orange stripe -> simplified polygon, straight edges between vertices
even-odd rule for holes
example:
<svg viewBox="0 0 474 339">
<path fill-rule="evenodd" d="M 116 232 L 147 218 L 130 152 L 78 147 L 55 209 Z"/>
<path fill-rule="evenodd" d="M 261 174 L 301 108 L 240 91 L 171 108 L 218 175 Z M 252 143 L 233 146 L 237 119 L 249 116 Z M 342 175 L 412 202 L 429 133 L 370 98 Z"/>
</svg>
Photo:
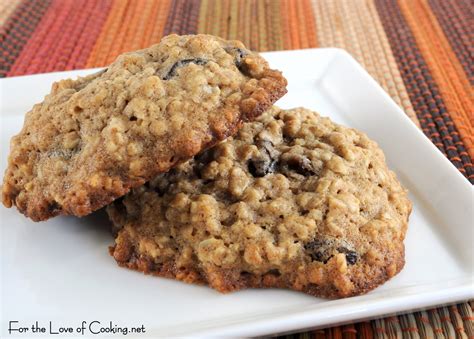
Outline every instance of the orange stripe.
<svg viewBox="0 0 474 339">
<path fill-rule="evenodd" d="M 150 10 L 150 15 L 147 22 L 144 32 L 143 41 L 143 46 L 141 47 L 149 46 L 155 43 L 157 41 L 153 41 L 152 38 L 153 31 L 157 21 L 157 17 L 160 9 L 160 4 L 162 4 L 162 1 L 152 1 L 152 6 Z"/>
<path fill-rule="evenodd" d="M 161 0 L 157 2 L 161 3 L 160 4 L 157 17 L 156 16 L 156 21 L 153 23 L 155 26 L 152 34 L 151 43 L 158 43 L 161 39 L 162 38 L 167 19 L 170 9 L 171 4 L 171 0 Z"/>
<path fill-rule="evenodd" d="M 289 49 L 297 49 L 301 48 L 298 31 L 298 21 L 296 7 L 295 0 L 289 0 L 288 7 L 288 18 L 290 25 L 290 32 L 292 44 Z"/>
<path fill-rule="evenodd" d="M 106 60 L 106 64 L 112 63 L 117 57 L 126 47 L 126 38 L 128 29 L 133 29 L 131 26 L 132 20 L 137 8 L 136 8 L 135 4 L 139 2 L 129 1 L 127 5 L 126 9 L 121 21 L 116 30 L 113 38 L 113 42 L 108 52 Z"/>
<path fill-rule="evenodd" d="M 472 88 L 460 64 L 436 18 L 432 12 L 426 0 L 399 0 L 400 8 L 410 27 L 416 40 L 421 53 L 427 64 L 435 81 L 439 86 L 439 90 L 452 119 L 471 158 L 474 158 L 473 126 L 474 98 Z"/>
<path fill-rule="evenodd" d="M 117 44 L 118 47 L 115 54 L 113 56 L 113 60 L 118 55 L 124 52 L 135 50 L 139 48 L 139 44 L 135 40 L 138 34 L 138 31 L 145 20 L 145 23 L 150 11 L 145 8 L 146 7 L 145 0 L 135 0 L 132 7 L 133 9 L 129 11 L 130 13 L 130 21 L 126 25 L 122 35 L 118 35 L 119 41 L 122 43 Z"/>
<path fill-rule="evenodd" d="M 127 49 L 131 50 L 135 50 L 147 47 L 149 46 L 147 42 L 149 35 L 149 26 L 151 26 L 150 19 L 153 15 L 153 10 L 157 1 L 143 0 L 144 2 L 142 8 L 142 12 L 137 11 L 136 20 L 136 28 L 131 36 L 131 42 Z"/>
<path fill-rule="evenodd" d="M 307 28 L 306 22 L 306 18 L 303 7 L 304 5 L 304 0 L 299 0 L 295 2 L 295 8 L 297 20 L 298 33 L 300 38 L 300 48 L 308 48 L 309 46 Z"/>
<path fill-rule="evenodd" d="M 105 24 L 95 44 L 86 64 L 86 68 L 102 66 L 106 65 L 107 56 L 108 52 L 112 46 L 115 34 L 121 22 L 122 17 L 125 11 L 127 4 L 127 0 L 120 0 L 114 2 L 111 8 Z"/>
<path fill-rule="evenodd" d="M 334 327 L 330 329 L 331 337 L 331 338 L 336 339 L 342 339 L 343 337 L 341 329 L 341 327 Z"/>
<path fill-rule="evenodd" d="M 303 6 L 305 7 L 303 9 L 307 19 L 306 18 L 308 37 L 308 46 L 309 48 L 313 48 L 318 46 L 317 37 L 317 32 L 314 14 L 312 6 L 310 0 L 304 0 Z"/>
</svg>

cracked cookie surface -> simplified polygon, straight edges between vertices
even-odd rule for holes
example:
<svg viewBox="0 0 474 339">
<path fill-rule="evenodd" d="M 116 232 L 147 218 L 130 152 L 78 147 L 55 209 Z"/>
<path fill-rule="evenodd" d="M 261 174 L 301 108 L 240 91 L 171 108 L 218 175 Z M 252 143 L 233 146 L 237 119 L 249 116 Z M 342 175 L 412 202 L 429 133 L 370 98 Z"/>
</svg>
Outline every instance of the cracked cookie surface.
<svg viewBox="0 0 474 339">
<path fill-rule="evenodd" d="M 397 274 L 404 265 L 404 239 L 411 207 L 406 191 L 386 165 L 383 153 L 375 142 L 359 131 L 341 126 L 306 109 L 283 110 L 274 107 L 253 122 L 245 123 L 236 135 L 163 174 L 108 206 L 107 211 L 118 234 L 111 252 L 120 266 L 188 282 L 207 284 L 223 293 L 249 287 L 276 287 L 293 289 L 321 297 L 344 297 L 365 293 Z"/>
<path fill-rule="evenodd" d="M 35 221 L 44 220 L 59 214 L 82 216 L 100 208 L 175 165 L 235 133 L 243 121 L 253 120 L 286 92 L 286 81 L 278 71 L 272 70 L 261 56 L 248 50 L 239 41 L 227 41 L 208 35 L 181 36 L 171 35 L 150 48 L 121 55 L 106 70 L 75 80 L 63 80 L 53 84 L 52 91 L 26 115 L 24 126 L 20 133 L 12 139 L 8 167 L 5 174 L 2 195 L 3 202 L 8 208 L 15 204 L 18 210 Z"/>
</svg>

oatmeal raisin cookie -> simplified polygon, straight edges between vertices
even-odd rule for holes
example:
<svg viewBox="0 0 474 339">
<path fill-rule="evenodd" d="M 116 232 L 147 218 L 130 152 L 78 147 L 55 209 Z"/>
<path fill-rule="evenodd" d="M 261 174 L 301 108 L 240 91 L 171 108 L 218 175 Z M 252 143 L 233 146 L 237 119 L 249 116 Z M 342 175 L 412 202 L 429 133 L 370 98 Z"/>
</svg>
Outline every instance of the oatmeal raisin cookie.
<svg viewBox="0 0 474 339">
<path fill-rule="evenodd" d="M 102 207 L 174 166 L 235 133 L 243 121 L 253 120 L 286 92 L 286 81 L 278 71 L 272 70 L 261 56 L 248 50 L 239 41 L 228 41 L 208 35 L 193 35 L 183 36 L 171 35 L 149 48 L 121 55 L 108 68 L 95 74 L 74 80 L 68 79 L 53 84 L 52 91 L 26 115 L 24 126 L 19 134 L 12 139 L 8 167 L 5 174 L 1 198 L 6 207 L 16 206 L 18 210 L 35 221 L 44 220 L 59 214 L 83 216 Z"/>
<path fill-rule="evenodd" d="M 396 275 L 404 265 L 404 239 L 411 207 L 406 190 L 401 186 L 393 172 L 388 169 L 382 152 L 375 142 L 359 131 L 341 126 L 306 109 L 283 110 L 274 108 L 253 122 L 246 123 L 236 135 L 152 180 L 110 205 L 107 210 L 118 232 L 111 254 L 121 266 L 187 282 L 205 284 L 223 293 L 250 287 L 279 287 L 302 291 L 317 297 L 345 297 L 366 293 Z"/>
</svg>

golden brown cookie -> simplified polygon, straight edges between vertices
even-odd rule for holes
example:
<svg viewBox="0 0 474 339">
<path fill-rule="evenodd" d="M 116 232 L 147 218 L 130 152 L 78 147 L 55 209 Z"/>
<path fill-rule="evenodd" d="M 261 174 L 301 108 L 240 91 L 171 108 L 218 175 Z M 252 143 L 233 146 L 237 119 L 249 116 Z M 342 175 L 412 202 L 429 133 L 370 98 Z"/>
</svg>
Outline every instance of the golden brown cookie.
<svg viewBox="0 0 474 339">
<path fill-rule="evenodd" d="M 243 121 L 253 120 L 286 92 L 286 81 L 278 71 L 272 70 L 261 56 L 248 50 L 239 41 L 228 41 L 208 35 L 194 35 L 182 36 L 172 35 L 165 38 L 158 44 L 146 49 L 122 55 L 104 71 L 75 80 L 63 80 L 54 84 L 50 93 L 26 115 L 24 126 L 20 133 L 12 139 L 8 166 L 4 179 L 2 199 L 7 208 L 15 204 L 22 213 L 36 221 L 43 220 L 59 214 L 83 216 L 102 207 L 175 165 L 235 133 Z"/>
<path fill-rule="evenodd" d="M 375 142 L 359 131 L 341 126 L 306 109 L 281 110 L 275 107 L 252 122 L 246 123 L 236 135 L 152 180 L 110 205 L 107 211 L 118 233 L 111 253 L 121 266 L 192 283 L 207 284 L 223 293 L 249 287 L 276 287 L 292 289 L 323 297 L 345 297 L 365 293 L 397 274 L 404 265 L 404 239 L 411 207 L 406 191 L 386 165 L 383 153 Z"/>
</svg>

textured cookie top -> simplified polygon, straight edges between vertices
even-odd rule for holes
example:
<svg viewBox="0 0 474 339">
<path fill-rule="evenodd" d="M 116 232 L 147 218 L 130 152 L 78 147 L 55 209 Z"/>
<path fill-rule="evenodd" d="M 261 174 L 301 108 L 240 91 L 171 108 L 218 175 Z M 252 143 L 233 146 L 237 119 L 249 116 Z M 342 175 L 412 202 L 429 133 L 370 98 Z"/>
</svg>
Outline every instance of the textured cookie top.
<svg viewBox="0 0 474 339">
<path fill-rule="evenodd" d="M 109 215 L 119 231 L 112 254 L 121 265 L 193 282 L 204 282 L 223 292 L 245 287 L 278 286 L 301 290 L 314 295 L 331 297 L 353 295 L 368 291 L 397 273 L 404 265 L 404 239 L 411 206 L 406 193 L 385 163 L 384 155 L 377 145 L 361 132 L 335 124 L 311 111 L 301 108 L 286 111 L 274 108 L 251 123 L 246 123 L 236 135 L 131 192 L 108 207 Z"/>
<path fill-rule="evenodd" d="M 172 35 L 165 38 L 158 44 L 146 49 L 122 55 L 104 71 L 76 80 L 64 80 L 54 84 L 50 93 L 26 115 L 23 129 L 12 140 L 8 167 L 4 179 L 2 199 L 7 208 L 15 205 L 23 213 L 37 222 L 59 214 L 83 216 L 107 204 L 150 179 L 236 132 L 242 121 L 253 120 L 286 92 L 286 81 L 279 72 L 271 69 L 263 58 L 247 49 L 239 41 L 227 41 L 208 35 L 182 36 Z"/>
</svg>

